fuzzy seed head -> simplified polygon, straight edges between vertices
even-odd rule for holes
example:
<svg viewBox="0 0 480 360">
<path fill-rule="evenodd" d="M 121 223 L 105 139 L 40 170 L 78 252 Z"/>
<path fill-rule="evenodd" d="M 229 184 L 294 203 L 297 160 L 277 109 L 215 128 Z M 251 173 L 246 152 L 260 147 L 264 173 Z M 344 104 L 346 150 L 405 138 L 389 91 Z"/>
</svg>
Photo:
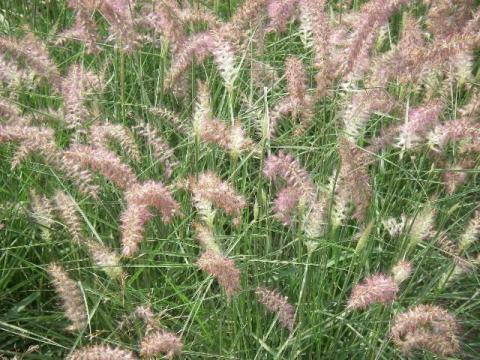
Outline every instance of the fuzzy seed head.
<svg viewBox="0 0 480 360">
<path fill-rule="evenodd" d="M 382 274 L 377 274 L 366 278 L 362 283 L 356 285 L 353 289 L 347 305 L 347 309 L 364 309 L 375 303 L 380 303 L 384 305 L 389 305 L 394 301 L 399 290 L 398 286 L 394 279 L 394 278 L 386 276 Z"/>
</svg>

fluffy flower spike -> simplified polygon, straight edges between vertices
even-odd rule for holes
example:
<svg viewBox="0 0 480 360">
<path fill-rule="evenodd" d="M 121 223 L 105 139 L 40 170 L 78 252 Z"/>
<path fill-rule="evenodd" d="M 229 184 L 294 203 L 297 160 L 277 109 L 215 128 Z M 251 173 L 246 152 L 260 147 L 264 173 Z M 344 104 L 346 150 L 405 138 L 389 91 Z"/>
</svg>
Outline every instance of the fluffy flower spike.
<svg viewBox="0 0 480 360">
<path fill-rule="evenodd" d="M 388 277 L 382 274 L 376 274 L 365 279 L 362 283 L 358 284 L 353 288 L 352 293 L 349 299 L 347 307 L 349 309 L 364 309 L 375 303 L 380 303 L 386 305 L 390 304 L 394 301 L 399 290 L 398 285 L 392 277 Z"/>
</svg>

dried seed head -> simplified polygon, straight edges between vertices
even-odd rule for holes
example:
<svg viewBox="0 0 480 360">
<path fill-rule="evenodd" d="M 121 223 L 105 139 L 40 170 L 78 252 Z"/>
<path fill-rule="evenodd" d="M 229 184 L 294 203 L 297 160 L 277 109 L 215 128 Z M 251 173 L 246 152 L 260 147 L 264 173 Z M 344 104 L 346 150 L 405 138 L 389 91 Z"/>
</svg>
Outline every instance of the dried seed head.
<svg viewBox="0 0 480 360">
<path fill-rule="evenodd" d="M 394 281 L 398 284 L 400 284 L 406 280 L 410 275 L 412 271 L 412 263 L 408 261 L 402 260 L 392 267 L 391 272 L 393 275 Z"/>
<path fill-rule="evenodd" d="M 183 343 L 181 339 L 177 336 L 172 333 L 168 332 L 164 330 L 159 331 L 146 335 L 142 340 L 140 344 L 140 354 L 142 358 L 150 358 L 155 357 L 161 354 L 168 359 L 172 359 L 176 355 L 180 355 L 183 347 Z"/>
<path fill-rule="evenodd" d="M 126 360 L 137 360 L 136 356 L 130 351 L 121 349 L 121 348 L 104 345 L 93 345 L 86 347 L 82 348 L 75 351 L 71 354 L 67 356 L 66 360 Z"/>
</svg>

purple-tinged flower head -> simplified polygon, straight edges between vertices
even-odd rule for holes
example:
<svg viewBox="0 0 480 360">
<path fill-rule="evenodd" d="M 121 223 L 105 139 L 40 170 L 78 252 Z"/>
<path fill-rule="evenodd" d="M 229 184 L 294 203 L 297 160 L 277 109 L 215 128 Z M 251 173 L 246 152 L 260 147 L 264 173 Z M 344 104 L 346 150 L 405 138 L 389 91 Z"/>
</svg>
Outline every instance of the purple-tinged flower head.
<svg viewBox="0 0 480 360">
<path fill-rule="evenodd" d="M 267 0 L 267 14 L 269 18 L 269 31 L 275 31 L 282 32 L 286 31 L 287 24 L 295 15 L 297 5 L 300 0 Z"/>
<path fill-rule="evenodd" d="M 480 237 L 480 210 L 476 210 L 475 212 L 468 222 L 463 233 L 460 238 L 459 243 L 459 252 L 463 253 L 471 247 Z"/>
<path fill-rule="evenodd" d="M 98 171 L 105 177 L 111 181 L 116 185 L 123 190 L 127 190 L 133 185 L 137 183 L 137 179 L 131 168 L 120 160 L 118 156 L 109 150 L 83 145 L 73 145 L 63 153 L 66 159 L 78 162 L 79 166 L 85 169 L 90 168 L 94 171 Z"/>
<path fill-rule="evenodd" d="M 367 69 L 370 62 L 369 53 L 373 46 L 379 29 L 387 23 L 390 17 L 400 6 L 409 2 L 411 0 L 373 0 L 362 6 L 361 13 L 354 17 L 352 24 L 353 31 L 348 37 L 345 42 L 343 51 L 337 53 L 335 62 L 339 65 L 336 74 L 349 78 L 356 78 L 362 75 Z"/>
<path fill-rule="evenodd" d="M 148 334 L 143 338 L 140 344 L 140 354 L 142 358 L 152 358 L 157 356 L 162 355 L 167 359 L 171 359 L 177 355 L 181 354 L 183 347 L 183 343 L 180 337 L 172 333 L 165 330 L 161 330 L 156 332 Z"/>
<path fill-rule="evenodd" d="M 115 124 L 104 123 L 100 124 L 97 124 L 90 127 L 90 133 L 91 145 L 95 146 L 95 147 L 108 149 L 109 141 L 113 140 L 117 142 L 125 152 L 132 160 L 137 161 L 140 159 L 140 152 L 131 132 L 128 127 L 120 124 Z"/>
<path fill-rule="evenodd" d="M 261 286 L 256 289 L 256 294 L 258 301 L 264 305 L 268 311 L 273 313 L 277 315 L 279 321 L 282 326 L 291 332 L 294 329 L 296 321 L 295 320 L 295 310 L 294 306 L 289 303 L 287 297 L 282 295 L 278 291 L 269 289 L 265 287 Z"/>
<path fill-rule="evenodd" d="M 162 183 L 150 180 L 141 184 L 135 184 L 129 188 L 125 195 L 126 200 L 129 205 L 142 205 L 154 208 L 161 214 L 162 221 L 169 224 L 173 217 L 180 214 L 180 207 L 173 197 L 171 193 Z"/>
<path fill-rule="evenodd" d="M 394 319 L 394 323 L 391 329 L 391 337 L 396 346 L 406 355 L 410 354 L 413 349 L 425 349 L 442 356 L 449 356 L 457 353 L 460 349 L 460 343 L 458 337 L 460 329 L 455 317 L 439 306 L 431 305 L 420 305 L 409 308 L 406 312 L 398 314 Z"/>
<path fill-rule="evenodd" d="M 162 183 L 153 181 L 148 181 L 142 184 L 135 184 L 131 186 L 125 194 L 127 203 L 127 207 L 121 215 L 122 241 L 123 248 L 122 253 L 125 256 L 132 256 L 137 250 L 143 238 L 145 224 L 154 216 L 149 209 L 149 207 L 154 208 L 159 212 L 164 223 L 169 223 L 176 215 L 180 214 L 179 205 L 175 200 L 168 189 Z"/>
<path fill-rule="evenodd" d="M 26 125 L 27 120 L 24 116 L 22 118 L 21 109 L 10 100 L 5 99 L 7 98 L 0 97 L 0 117 L 2 120 L 6 119 L 7 121 L 3 123 L 9 125 L 17 126 L 22 125 Z"/>
<path fill-rule="evenodd" d="M 339 141 L 339 152 L 341 163 L 340 171 L 336 187 L 337 198 L 335 206 L 335 210 L 338 214 L 340 223 L 343 219 L 343 215 L 345 212 L 345 206 L 351 201 L 356 209 L 352 215 L 354 219 L 361 220 L 365 218 L 370 203 L 370 199 L 372 194 L 367 166 L 367 154 L 346 138 L 341 138 Z"/>
<path fill-rule="evenodd" d="M 474 168 L 475 162 L 467 158 L 457 163 L 446 164 L 445 169 L 442 174 L 442 180 L 448 194 L 452 195 L 458 188 L 460 186 L 467 181 L 469 173 L 468 170 Z"/>
<path fill-rule="evenodd" d="M 279 190 L 274 201 L 273 211 L 274 213 L 274 217 L 280 221 L 285 225 L 290 225 L 292 221 L 292 216 L 295 210 L 298 208 L 301 196 L 299 189 L 291 186 L 287 186 Z"/>
<path fill-rule="evenodd" d="M 30 193 L 31 205 L 31 215 L 34 221 L 42 227 L 40 229 L 41 233 L 41 237 L 45 242 L 49 242 L 51 239 L 51 229 L 54 224 L 54 208 L 50 200 L 44 195 L 40 196 L 32 189 Z"/>
<path fill-rule="evenodd" d="M 7 87 L 15 88 L 19 86 L 23 83 L 30 85 L 33 81 L 33 73 L 25 69 L 19 67 L 12 61 L 8 61 L 0 52 L 0 84 L 4 83 L 3 84 Z"/>
<path fill-rule="evenodd" d="M 167 141 L 153 125 L 140 121 L 134 128 L 136 133 L 143 137 L 147 146 L 149 147 L 153 158 L 163 166 L 165 178 L 170 178 L 175 168 L 179 166 L 178 160 L 176 160 L 173 149 L 170 146 Z"/>
<path fill-rule="evenodd" d="M 77 213 L 77 206 L 73 198 L 69 195 L 64 192 L 60 190 L 56 192 L 54 199 L 56 208 L 60 215 L 61 219 L 62 219 L 67 230 L 70 234 L 73 242 L 78 245 L 84 245 L 86 241 L 83 234 L 83 227 L 80 219 Z"/>
<path fill-rule="evenodd" d="M 120 360 L 135 360 L 138 358 L 131 351 L 122 349 L 118 347 L 113 347 L 106 345 L 93 345 L 81 348 L 76 350 L 72 353 L 66 357 L 66 360 L 113 360 L 111 359 Z"/>
<path fill-rule="evenodd" d="M 67 122 L 67 127 L 74 129 L 82 128 L 86 118 L 88 118 L 89 112 L 85 105 L 86 98 L 91 92 L 100 91 L 103 87 L 103 82 L 97 75 L 87 70 L 81 64 L 74 64 L 70 66 L 68 74 L 63 80 L 61 85 L 64 102 L 64 108 L 65 118 Z"/>
<path fill-rule="evenodd" d="M 400 284 L 410 277 L 413 267 L 411 262 L 409 261 L 404 260 L 400 260 L 392 267 L 391 272 L 393 276 L 395 283 Z"/>
<path fill-rule="evenodd" d="M 61 93 L 61 76 L 55 64 L 52 60 L 44 43 L 34 35 L 31 33 L 27 33 L 21 40 L 17 39 L 0 37 L 0 52 L 10 54 L 14 60 L 24 60 L 28 67 L 39 76 L 46 79 L 53 89 Z"/>
<path fill-rule="evenodd" d="M 440 1 L 428 1 L 430 6 L 425 17 L 428 31 L 433 35 L 434 39 L 438 40 L 445 39 L 449 37 L 460 29 L 471 19 L 474 8 L 475 2 L 474 0 L 442 0 Z"/>
<path fill-rule="evenodd" d="M 70 324 L 67 328 L 68 331 L 74 332 L 82 330 L 87 324 L 88 316 L 85 307 L 82 293 L 77 283 L 70 278 L 67 273 L 60 265 L 54 264 L 50 264 L 48 267 L 48 272 L 52 279 L 53 284 L 58 295 L 61 299 L 64 312 L 66 317 L 70 320 Z"/>
<path fill-rule="evenodd" d="M 385 91 L 375 89 L 373 90 L 360 90 L 353 92 L 344 110 L 342 119 L 344 124 L 346 136 L 355 143 L 362 135 L 371 115 L 375 112 L 381 112 L 388 113 L 392 108 L 394 103 L 390 96 Z"/>
<path fill-rule="evenodd" d="M 204 216 L 204 211 L 207 211 L 212 205 L 216 207 L 224 210 L 226 214 L 238 219 L 241 215 L 241 211 L 245 208 L 247 204 L 243 196 L 237 193 L 231 185 L 223 181 L 214 173 L 209 171 L 201 174 L 196 178 L 192 176 L 189 180 L 189 188 L 193 195 L 193 201 L 198 211 Z"/>
<path fill-rule="evenodd" d="M 207 251 L 203 253 L 197 261 L 199 268 L 204 271 L 215 277 L 220 285 L 223 287 L 226 293 L 229 298 L 240 290 L 241 286 L 240 281 L 240 270 L 235 266 L 235 262 L 231 259 L 216 251 L 207 250 Z"/>
<path fill-rule="evenodd" d="M 296 189 L 302 195 L 304 203 L 309 203 L 315 200 L 316 196 L 317 190 L 309 174 L 292 155 L 286 154 L 281 151 L 276 155 L 269 155 L 265 162 L 263 170 L 264 176 L 270 180 L 275 180 L 279 178 L 283 179 L 287 184 L 289 186 Z"/>
<path fill-rule="evenodd" d="M 408 120 L 405 124 L 401 126 L 397 142 L 397 146 L 402 147 L 406 149 L 410 149 L 425 140 L 428 131 L 434 127 L 438 123 L 440 115 L 444 107 L 444 104 L 438 101 L 432 101 L 411 109 L 408 111 Z"/>
<path fill-rule="evenodd" d="M 398 286 L 393 277 L 386 276 L 382 274 L 375 274 L 375 275 L 365 278 L 363 282 L 356 285 L 353 289 L 347 305 L 347 309 L 364 309 L 375 303 L 379 303 L 386 305 L 393 303 L 399 290 Z"/>
<path fill-rule="evenodd" d="M 122 256 L 131 257 L 137 252 L 141 242 L 142 242 L 146 223 L 153 217 L 153 215 L 146 205 L 142 205 L 132 204 L 127 207 L 121 216 L 122 248 Z"/>
<path fill-rule="evenodd" d="M 99 3 L 99 10 L 110 25 L 109 31 L 110 33 L 108 40 L 115 40 L 117 45 L 122 51 L 129 52 L 138 47 L 141 42 L 141 38 L 140 34 L 136 32 L 134 25 L 134 20 L 132 12 L 135 5 L 133 0 L 104 0 Z"/>
<path fill-rule="evenodd" d="M 382 220 L 382 224 L 392 238 L 397 238 L 401 235 L 404 230 L 407 219 L 405 215 L 403 214 L 402 214 L 399 219 L 392 217 Z"/>
<path fill-rule="evenodd" d="M 454 142 L 462 142 L 466 145 L 475 143 L 476 139 L 478 139 L 480 132 L 475 123 L 475 120 L 471 118 L 460 118 L 458 119 L 450 120 L 442 124 L 437 125 L 428 133 L 427 137 L 429 146 L 434 150 L 439 152 L 445 149 L 448 144 Z"/>
<path fill-rule="evenodd" d="M 245 0 L 242 4 L 235 12 L 226 24 L 220 28 L 220 31 L 227 36 L 230 41 L 234 44 L 236 44 L 246 37 L 247 31 L 251 24 L 255 22 L 266 13 L 266 4 L 268 0 Z"/>
<path fill-rule="evenodd" d="M 75 0 L 69 1 L 69 5 L 75 12 L 75 21 L 74 26 L 58 34 L 58 40 L 54 43 L 57 45 L 63 44 L 66 40 L 76 40 L 82 42 L 85 46 L 87 52 L 91 54 L 96 54 L 102 50 L 97 44 L 99 36 L 97 26 L 93 18 L 93 14 L 97 7 L 96 1 L 80 1 Z"/>
<path fill-rule="evenodd" d="M 299 104 L 303 103 L 306 95 L 307 87 L 307 75 L 305 69 L 301 60 L 297 57 L 293 56 L 289 56 L 286 60 L 285 65 L 285 73 L 287 81 L 288 94 L 292 100 L 299 103 Z"/>
<path fill-rule="evenodd" d="M 325 9 L 325 0 L 299 0 L 301 14 L 300 21 L 304 30 L 312 35 L 312 43 L 314 51 L 314 66 L 317 71 L 315 78 L 317 90 L 317 96 L 322 97 L 326 95 L 327 91 L 332 84 L 334 71 L 332 70 L 331 57 L 332 47 L 329 41 L 331 30 L 328 18 Z"/>
<path fill-rule="evenodd" d="M 122 270 L 120 262 L 120 256 L 117 252 L 110 248 L 106 246 L 90 241 L 87 244 L 87 246 L 94 264 L 107 274 L 110 278 L 122 281 L 125 277 L 125 274 Z"/>
</svg>

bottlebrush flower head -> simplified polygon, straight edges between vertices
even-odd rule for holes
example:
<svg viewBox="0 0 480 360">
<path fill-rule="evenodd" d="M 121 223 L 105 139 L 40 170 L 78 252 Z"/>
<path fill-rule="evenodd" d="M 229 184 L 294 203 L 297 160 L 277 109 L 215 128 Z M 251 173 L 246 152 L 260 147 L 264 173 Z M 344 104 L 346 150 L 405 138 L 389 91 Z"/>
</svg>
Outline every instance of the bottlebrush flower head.
<svg viewBox="0 0 480 360">
<path fill-rule="evenodd" d="M 291 115 L 295 120 L 300 119 L 301 127 L 297 131 L 297 136 L 306 129 L 307 129 L 313 116 L 315 101 L 313 97 L 307 93 L 307 76 L 301 60 L 291 55 L 286 61 L 285 65 L 287 82 L 288 95 L 280 100 L 278 104 L 271 111 L 269 130 L 269 136 L 273 136 L 275 134 L 277 125 L 281 117 L 291 114 Z"/>
<path fill-rule="evenodd" d="M 66 357 L 66 360 L 113 360 L 111 359 L 120 360 L 136 360 L 137 358 L 131 351 L 122 349 L 118 347 L 113 347 L 106 345 L 91 345 L 93 346 L 84 347 L 76 350 L 72 353 Z"/>
<path fill-rule="evenodd" d="M 156 108 L 149 108 L 148 111 L 155 116 L 159 117 L 167 121 L 172 126 L 181 134 L 189 134 L 190 130 L 185 121 L 180 118 L 179 115 L 174 112 L 164 108 L 154 107 Z"/>
<path fill-rule="evenodd" d="M 125 256 L 132 256 L 138 249 L 139 245 L 143 239 L 143 234 L 145 225 L 153 216 L 149 209 L 151 207 L 159 211 L 163 222 L 169 223 L 174 216 L 180 213 L 179 205 L 173 198 L 169 190 L 162 183 L 151 181 L 134 185 L 124 194 L 127 202 L 127 207 L 121 215 L 122 241 L 123 248 L 122 253 Z"/>
<path fill-rule="evenodd" d="M 58 295 L 61 299 L 65 315 L 70 321 L 71 323 L 67 328 L 68 331 L 76 332 L 82 330 L 87 324 L 87 313 L 84 304 L 82 292 L 76 282 L 72 280 L 61 266 L 56 264 L 50 264 L 48 268 L 48 272 L 52 278 L 53 284 Z"/>
<path fill-rule="evenodd" d="M 438 306 L 430 305 L 419 305 L 409 309 L 405 312 L 397 315 L 394 320 L 394 323 L 391 329 L 391 337 L 396 346 L 406 355 L 410 354 L 412 350 L 417 348 L 426 349 L 441 356 L 447 356 L 452 355 L 460 350 L 460 343 L 458 338 L 459 326 L 454 316 Z"/>
<path fill-rule="evenodd" d="M 355 91 L 348 100 L 342 116 L 346 135 L 351 141 L 355 142 L 362 136 L 371 115 L 375 112 L 381 112 L 388 113 L 392 108 L 394 103 L 390 96 L 384 91 L 375 89 L 373 90 L 363 90 Z"/>
<path fill-rule="evenodd" d="M 25 125 L 26 119 L 22 117 L 20 108 L 11 101 L 4 98 L 0 97 L 0 117 L 7 120 L 7 125 Z"/>
<path fill-rule="evenodd" d="M 137 179 L 131 168 L 125 164 L 112 152 L 108 150 L 84 145 L 72 145 L 64 154 L 65 158 L 75 161 L 83 168 L 90 168 L 94 171 L 98 171 L 105 177 L 112 181 L 116 185 L 123 190 L 126 190 L 136 183 L 137 183 Z"/>
<path fill-rule="evenodd" d="M 220 28 L 220 31 L 225 34 L 234 43 L 240 42 L 246 35 L 246 31 L 251 23 L 255 22 L 257 19 L 265 14 L 265 6 L 268 0 L 245 0 L 242 4 L 235 12 L 226 24 Z"/>
<path fill-rule="evenodd" d="M 287 184 L 289 186 L 296 189 L 304 198 L 304 203 L 309 203 L 314 200 L 316 197 L 317 190 L 309 174 L 292 155 L 286 154 L 281 151 L 276 155 L 270 154 L 264 163 L 263 173 L 265 177 L 270 180 L 275 180 L 278 178 L 282 178 Z"/>
<path fill-rule="evenodd" d="M 90 134 L 91 144 L 95 147 L 108 149 L 108 142 L 112 140 L 116 141 L 130 158 L 137 162 L 140 158 L 140 152 L 131 132 L 126 126 L 119 124 L 111 124 L 105 123 L 103 124 L 99 124 L 93 125 L 90 129 Z"/>
<path fill-rule="evenodd" d="M 235 266 L 235 262 L 231 259 L 216 251 L 208 250 L 203 253 L 197 261 L 197 264 L 201 270 L 205 271 L 216 278 L 218 282 L 224 289 L 229 298 L 239 291 L 241 287 L 240 282 L 240 270 Z"/>
<path fill-rule="evenodd" d="M 168 143 L 159 132 L 155 127 L 148 123 L 143 122 L 139 122 L 134 128 L 137 134 L 138 134 L 144 138 L 146 143 L 150 148 L 154 159 L 158 161 L 164 168 L 164 174 L 166 178 L 170 178 L 174 169 L 179 166 L 179 162 L 175 158 L 173 150 Z"/>
<path fill-rule="evenodd" d="M 49 199 L 44 195 L 40 197 L 33 189 L 30 193 L 31 203 L 31 213 L 32 217 L 41 227 L 41 236 L 43 240 L 47 242 L 51 240 L 51 228 L 54 223 L 54 215 L 53 217 L 54 208 L 51 203 Z"/>
<path fill-rule="evenodd" d="M 418 213 L 415 218 L 411 220 L 409 227 L 410 246 L 413 246 L 432 237 L 435 233 L 435 222 L 436 212 L 431 203 L 429 201 Z"/>
<path fill-rule="evenodd" d="M 317 238 L 323 234 L 327 223 L 326 217 L 328 209 L 328 200 L 324 195 L 320 194 L 317 199 L 306 211 L 303 222 L 302 228 L 308 238 L 313 239 Z"/>
<path fill-rule="evenodd" d="M 331 30 L 325 9 L 325 0 L 299 0 L 301 16 L 300 14 L 300 20 L 303 29 L 312 36 L 312 43 L 314 51 L 314 66 L 317 71 L 315 78 L 317 90 L 317 96 L 321 97 L 325 96 L 328 89 L 332 85 L 334 71 L 331 60 L 332 47 L 329 41 Z"/>
<path fill-rule="evenodd" d="M 380 303 L 386 305 L 391 304 L 396 298 L 399 288 L 393 277 L 386 276 L 382 274 L 377 274 L 372 276 L 365 278 L 363 282 L 356 285 L 353 289 L 347 305 L 347 309 L 364 309 L 375 303 Z"/>
<path fill-rule="evenodd" d="M 221 250 L 218 244 L 212 229 L 210 226 L 206 226 L 203 224 L 196 221 L 193 225 L 196 234 L 196 238 L 204 250 L 211 251 L 221 253 Z"/>
<path fill-rule="evenodd" d="M 352 24 L 353 31 L 346 39 L 344 45 L 344 49 L 336 54 L 336 62 L 339 66 L 336 74 L 353 79 L 360 77 L 368 67 L 370 60 L 369 53 L 374 45 L 377 33 L 380 28 L 388 23 L 390 17 L 400 6 L 409 2 L 409 0 L 374 0 L 364 4 L 358 17 L 356 15 Z"/>
<path fill-rule="evenodd" d="M 474 168 L 475 162 L 470 159 L 466 158 L 459 162 L 449 163 L 444 165 L 445 169 L 442 175 L 442 180 L 448 194 L 452 195 L 457 189 L 460 186 L 467 181 L 468 177 L 468 170 Z"/>
<path fill-rule="evenodd" d="M 71 196 L 62 191 L 57 191 L 54 198 L 56 208 L 59 212 L 62 219 L 67 230 L 70 234 L 74 243 L 78 245 L 85 245 L 85 239 L 83 235 L 83 229 L 81 221 L 77 213 L 77 206 Z"/>
<path fill-rule="evenodd" d="M 182 339 L 170 332 L 163 330 L 161 330 L 156 332 L 148 334 L 143 338 L 140 344 L 140 354 L 142 358 L 152 358 L 160 355 L 161 354 L 167 359 L 171 359 L 177 355 L 181 354 L 183 348 L 183 344 Z"/>
<path fill-rule="evenodd" d="M 289 303 L 287 297 L 282 295 L 278 291 L 269 289 L 265 287 L 261 286 L 256 289 L 256 293 L 258 301 L 264 305 L 267 309 L 269 311 L 276 314 L 281 325 L 285 328 L 291 332 L 294 329 L 296 321 L 295 320 L 295 310 L 294 306 Z"/>
<path fill-rule="evenodd" d="M 480 210 L 476 210 L 472 217 L 469 221 L 467 225 L 463 234 L 461 235 L 459 243 L 459 251 L 464 252 L 473 244 L 480 238 Z"/>
<path fill-rule="evenodd" d="M 279 190 L 274 201 L 273 211 L 274 213 L 274 217 L 280 221 L 285 225 L 290 225 L 292 221 L 292 216 L 295 210 L 298 208 L 301 196 L 302 195 L 299 191 L 299 189 L 291 186 L 287 186 Z"/>
<path fill-rule="evenodd" d="M 440 114 L 444 106 L 440 101 L 432 101 L 424 104 L 418 107 L 409 110 L 408 115 L 408 120 L 405 124 L 401 126 L 400 132 L 397 143 L 397 146 L 402 147 L 406 149 L 410 149 L 424 140 L 429 130 L 434 127 L 439 120 Z"/>
<path fill-rule="evenodd" d="M 57 45 L 63 44 L 66 40 L 76 40 L 81 42 L 85 45 L 86 53 L 95 54 L 101 51 L 101 49 L 97 44 L 98 38 L 99 36 L 97 26 L 93 18 L 93 14 L 97 4 L 91 4 L 87 1 L 80 1 L 74 0 L 68 2 L 70 7 L 75 10 L 75 21 L 73 27 L 69 28 L 58 34 L 58 40 L 54 43 Z"/>
<path fill-rule="evenodd" d="M 393 276 L 394 281 L 398 284 L 400 284 L 406 280 L 410 275 L 412 271 L 412 263 L 409 261 L 402 260 L 400 261 L 399 261 L 392 267 L 391 272 Z"/>
<path fill-rule="evenodd" d="M 227 88 L 230 89 L 233 87 L 233 82 L 237 74 L 237 70 L 235 67 L 235 54 L 233 46 L 226 38 L 223 34 L 216 30 L 212 30 L 205 32 L 194 34 L 185 41 L 185 45 L 177 53 L 170 69 L 165 77 L 164 88 L 166 90 L 170 89 L 181 74 L 189 67 L 193 60 L 198 64 L 203 62 L 209 54 L 213 55 L 213 59 L 218 68 Z"/>
<path fill-rule="evenodd" d="M 282 32 L 286 31 L 287 24 L 290 19 L 294 17 L 299 0 L 268 0 L 266 6 L 269 19 L 269 31 L 275 31 Z"/>
<path fill-rule="evenodd" d="M 400 218 L 401 219 L 397 219 L 393 217 L 388 218 L 384 220 L 382 220 L 382 224 L 392 238 L 396 238 L 400 236 L 404 230 L 407 219 L 405 215 L 403 213 Z"/>
<path fill-rule="evenodd" d="M 474 0 L 450 0 L 446 1 L 427 1 L 430 6 L 425 17 L 428 31 L 432 34 L 435 39 L 443 39 L 447 38 L 464 26 L 471 18 L 474 8 Z"/>
<path fill-rule="evenodd" d="M 193 200 L 197 210 L 202 211 L 202 209 L 208 208 L 214 206 L 224 210 L 226 214 L 238 218 L 241 216 L 241 211 L 247 206 L 245 199 L 234 190 L 232 186 L 220 179 L 217 175 L 212 172 L 207 172 L 200 174 L 197 178 L 191 177 L 189 180 L 189 188 L 193 195 Z"/>
<path fill-rule="evenodd" d="M 367 167 L 366 154 L 353 143 L 344 137 L 339 140 L 339 152 L 341 163 L 340 171 L 336 187 L 336 191 L 338 200 L 335 211 L 339 214 L 343 213 L 342 206 L 350 201 L 355 205 L 355 210 L 352 216 L 359 221 L 364 218 L 370 204 L 370 199 L 372 194 L 369 182 L 369 177 Z M 337 204 L 341 205 L 338 208 Z"/>
<path fill-rule="evenodd" d="M 24 83 L 30 85 L 33 81 L 33 73 L 25 69 L 19 68 L 13 61 L 9 61 L 0 53 L 0 84 L 3 83 L 8 89 L 9 87 L 13 88 L 17 87 Z"/>
<path fill-rule="evenodd" d="M 106 273 L 110 278 L 119 280 L 123 280 L 125 276 L 120 263 L 120 258 L 119 254 L 115 251 L 106 246 L 89 241 L 87 244 L 93 263 Z"/>
<path fill-rule="evenodd" d="M 62 82 L 62 94 L 64 101 L 64 108 L 65 118 L 67 122 L 67 127 L 73 129 L 81 128 L 86 118 L 88 118 L 89 112 L 85 105 L 85 101 L 88 94 L 96 90 L 99 91 L 102 89 L 102 82 L 99 77 L 91 72 L 84 69 L 82 65 L 76 64 L 72 64 L 67 75 Z"/>
<path fill-rule="evenodd" d="M 477 127 L 473 118 L 460 118 L 445 122 L 445 123 L 437 125 L 428 133 L 427 137 L 429 146 L 434 150 L 439 152 L 445 149 L 448 144 L 452 142 L 462 142 L 465 144 L 465 148 L 472 144 L 479 143 L 476 140 L 480 134 L 480 131 Z"/>
<path fill-rule="evenodd" d="M 9 53 L 13 59 L 18 60 L 23 59 L 29 68 L 39 76 L 47 80 L 54 90 L 61 93 L 61 76 L 55 64 L 51 59 L 45 44 L 32 33 L 27 33 L 21 40 L 17 39 L 0 37 L 0 52 L 5 53 Z"/>
</svg>

